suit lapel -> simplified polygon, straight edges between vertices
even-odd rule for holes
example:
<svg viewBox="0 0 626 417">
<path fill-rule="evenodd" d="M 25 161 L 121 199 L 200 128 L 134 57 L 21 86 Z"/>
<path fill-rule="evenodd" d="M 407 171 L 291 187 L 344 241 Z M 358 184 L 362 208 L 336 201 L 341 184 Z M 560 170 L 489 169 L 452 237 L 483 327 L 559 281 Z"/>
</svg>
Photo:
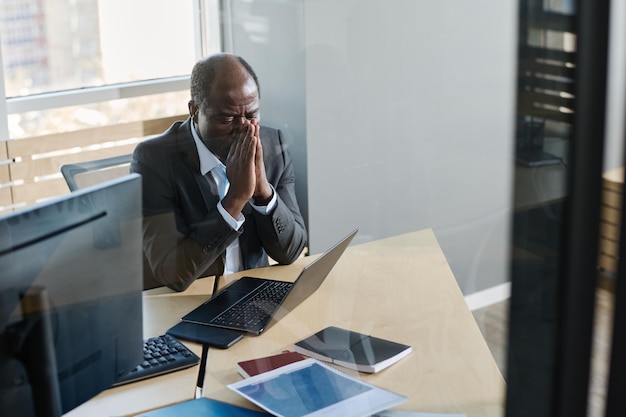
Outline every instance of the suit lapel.
<svg viewBox="0 0 626 417">
<path fill-rule="evenodd" d="M 197 201 L 201 199 L 204 203 L 206 212 L 212 210 L 217 204 L 219 200 L 219 192 L 215 181 L 211 173 L 207 173 L 204 177 L 200 172 L 200 164 L 197 149 L 191 132 L 190 119 L 187 119 L 181 126 L 182 134 L 179 139 L 179 148 L 181 156 L 195 181 L 199 193 Z"/>
</svg>

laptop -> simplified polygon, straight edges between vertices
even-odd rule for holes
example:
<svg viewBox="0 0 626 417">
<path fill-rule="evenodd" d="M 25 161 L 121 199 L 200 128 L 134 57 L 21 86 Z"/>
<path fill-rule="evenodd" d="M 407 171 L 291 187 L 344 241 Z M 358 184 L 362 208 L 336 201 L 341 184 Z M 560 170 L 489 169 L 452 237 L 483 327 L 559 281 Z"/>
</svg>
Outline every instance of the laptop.
<svg viewBox="0 0 626 417">
<path fill-rule="evenodd" d="M 283 281 L 245 276 L 234 282 L 219 292 L 213 297 L 189 313 L 182 317 L 181 321 L 242 331 L 250 335 L 259 335 L 291 311 L 318 289 L 350 243 L 358 231 L 358 227 L 305 267 L 293 283 Z"/>
</svg>

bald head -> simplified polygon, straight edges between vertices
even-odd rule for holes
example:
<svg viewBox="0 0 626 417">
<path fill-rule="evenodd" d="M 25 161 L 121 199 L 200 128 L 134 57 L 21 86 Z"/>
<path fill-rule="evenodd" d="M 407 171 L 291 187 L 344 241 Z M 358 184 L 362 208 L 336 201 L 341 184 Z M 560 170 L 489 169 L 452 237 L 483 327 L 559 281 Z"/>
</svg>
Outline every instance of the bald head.
<svg viewBox="0 0 626 417">
<path fill-rule="evenodd" d="M 242 58 L 235 55 L 223 53 L 218 53 L 207 57 L 197 62 L 193 67 L 190 79 L 190 86 L 191 100 L 195 102 L 200 108 L 207 106 L 214 94 L 218 94 L 225 90 L 222 87 L 243 82 L 244 78 L 251 77 L 256 85 L 258 95 L 260 98 L 260 88 L 257 76 L 250 65 Z M 221 86 L 220 89 L 213 88 L 217 85 Z"/>
</svg>

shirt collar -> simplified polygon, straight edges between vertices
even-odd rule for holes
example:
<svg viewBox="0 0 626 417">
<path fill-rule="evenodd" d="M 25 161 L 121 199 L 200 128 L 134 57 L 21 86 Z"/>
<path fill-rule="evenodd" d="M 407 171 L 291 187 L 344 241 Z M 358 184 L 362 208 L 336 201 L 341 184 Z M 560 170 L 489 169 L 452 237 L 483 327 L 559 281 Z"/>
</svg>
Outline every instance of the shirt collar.
<svg viewBox="0 0 626 417">
<path fill-rule="evenodd" d="M 195 123 L 191 122 L 191 128 L 192 134 L 198 153 L 200 165 L 200 171 L 202 175 L 204 175 L 212 170 L 219 165 L 223 165 L 216 156 L 216 155 L 209 150 L 207 146 L 203 143 L 198 134 L 195 128 Z"/>
</svg>

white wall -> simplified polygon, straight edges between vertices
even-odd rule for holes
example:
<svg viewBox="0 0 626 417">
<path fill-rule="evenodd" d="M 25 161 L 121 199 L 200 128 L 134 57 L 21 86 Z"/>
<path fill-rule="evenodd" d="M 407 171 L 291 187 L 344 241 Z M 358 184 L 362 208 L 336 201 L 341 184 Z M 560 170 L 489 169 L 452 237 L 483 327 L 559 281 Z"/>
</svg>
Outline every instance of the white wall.
<svg viewBox="0 0 626 417">
<path fill-rule="evenodd" d="M 626 2 L 619 0 L 613 0 L 611 4 L 609 54 L 609 64 L 607 86 L 607 117 L 606 136 L 605 169 L 610 170 L 624 165 L 624 150 L 623 146 L 624 138 L 625 104 L 626 82 L 624 75 L 626 71 L 626 51 L 624 45 L 626 38 Z"/>
<path fill-rule="evenodd" d="M 306 148 L 306 113 L 304 30 L 304 0 L 225 0 L 225 18 L 230 24 L 231 30 L 224 34 L 226 50 L 241 55 L 251 64 L 260 79 L 261 89 L 261 123 L 281 129 L 290 145 L 290 152 L 293 158 L 297 185 L 297 197 L 303 215 L 308 225 L 308 201 L 307 184 L 308 180 Z"/>
<path fill-rule="evenodd" d="M 360 226 L 359 243 L 432 226 L 465 294 L 497 285 L 507 280 L 508 240 L 511 189 L 517 12 L 514 0 L 392 0 L 344 0 L 256 1 L 232 0 L 234 21 L 266 21 L 273 45 L 252 40 L 249 30 L 233 31 L 233 51 L 247 57 L 257 70 L 263 86 L 262 109 L 264 122 L 288 123 L 298 153 L 297 166 L 306 166 L 307 213 L 312 253 L 322 251 L 353 226 Z M 298 113 L 298 126 L 280 119 L 289 113 Z M 280 19 L 302 17 L 301 26 Z M 287 97 L 298 99 L 280 104 Z M 305 85 L 297 87 L 302 76 Z"/>
</svg>

